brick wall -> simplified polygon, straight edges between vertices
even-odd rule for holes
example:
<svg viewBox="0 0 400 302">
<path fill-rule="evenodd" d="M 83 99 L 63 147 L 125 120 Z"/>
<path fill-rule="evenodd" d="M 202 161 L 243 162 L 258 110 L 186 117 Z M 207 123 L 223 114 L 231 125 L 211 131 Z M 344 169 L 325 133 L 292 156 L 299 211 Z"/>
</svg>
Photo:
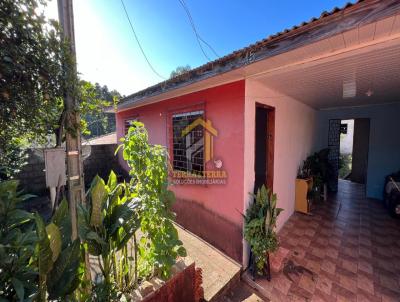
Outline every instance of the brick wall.
<svg viewBox="0 0 400 302">
<path fill-rule="evenodd" d="M 174 275 L 162 286 L 159 289 L 143 299 L 142 302 L 160 302 L 158 301 L 171 302 L 179 301 L 186 302 L 196 302 L 202 299 L 196 295 L 196 288 L 202 284 L 196 285 L 196 280 L 197 276 L 194 262 L 193 262 L 181 271 Z"/>
<path fill-rule="evenodd" d="M 117 146 L 116 144 L 110 144 L 108 145 L 95 145 L 91 146 L 91 153 L 89 157 L 85 159 L 84 164 L 85 182 L 86 186 L 89 186 L 93 178 L 97 174 L 107 181 L 110 171 L 114 170 L 116 174 L 122 177 L 126 177 L 126 173 L 119 165 L 118 160 L 114 153 Z M 39 151 L 34 152 L 33 150 L 29 150 L 28 164 L 24 167 L 17 177 L 20 182 L 20 186 L 25 192 L 40 195 L 47 194 L 47 190 L 45 180 L 45 171 L 44 173 L 45 166 L 43 156 L 38 156 L 37 154 L 43 153 Z"/>
</svg>

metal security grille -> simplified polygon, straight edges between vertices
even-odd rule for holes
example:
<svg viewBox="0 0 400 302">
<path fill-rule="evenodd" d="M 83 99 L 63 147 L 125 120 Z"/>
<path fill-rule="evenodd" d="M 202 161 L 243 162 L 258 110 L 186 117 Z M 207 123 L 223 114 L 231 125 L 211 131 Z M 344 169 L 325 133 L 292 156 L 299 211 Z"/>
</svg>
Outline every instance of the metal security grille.
<svg viewBox="0 0 400 302">
<path fill-rule="evenodd" d="M 128 132 L 129 128 L 132 124 L 134 121 L 138 121 L 138 118 L 136 117 L 134 118 L 126 119 L 124 122 L 124 134 L 126 135 Z"/>
<path fill-rule="evenodd" d="M 199 175 L 202 175 L 204 170 L 204 130 L 201 125 L 197 125 L 186 134 L 182 135 L 184 130 L 199 118 L 203 119 L 204 115 L 204 111 L 196 111 L 187 113 L 175 114 L 172 116 L 173 138 L 173 166 L 174 170 L 183 171 Z"/>
</svg>

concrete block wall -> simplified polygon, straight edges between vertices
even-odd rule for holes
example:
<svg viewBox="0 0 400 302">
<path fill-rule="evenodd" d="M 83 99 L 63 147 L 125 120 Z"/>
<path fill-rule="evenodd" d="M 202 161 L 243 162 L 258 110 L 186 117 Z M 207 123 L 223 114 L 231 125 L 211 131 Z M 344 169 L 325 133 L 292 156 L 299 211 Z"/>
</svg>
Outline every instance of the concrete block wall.
<svg viewBox="0 0 400 302">
<path fill-rule="evenodd" d="M 25 193 L 30 193 L 38 195 L 42 195 L 46 192 L 45 167 L 44 158 L 39 156 L 32 150 L 28 150 L 28 157 L 27 164 L 21 170 L 17 178 L 20 182 L 20 188 L 24 190 Z"/>
<path fill-rule="evenodd" d="M 110 144 L 106 145 L 95 145 L 91 146 L 91 154 L 84 162 L 85 184 L 87 186 L 89 186 L 93 178 L 97 175 L 101 177 L 107 182 L 110 171 L 112 170 L 118 175 L 125 175 L 126 173 L 119 165 L 117 156 L 114 155 L 117 145 L 115 144 Z"/>
<path fill-rule="evenodd" d="M 91 153 L 89 157 L 84 160 L 85 184 L 87 188 L 96 174 L 103 178 L 107 181 L 110 171 L 113 170 L 118 175 L 126 178 L 126 172 L 119 166 L 118 159 L 114 154 L 117 146 L 116 144 L 111 144 L 107 145 L 91 145 Z M 36 154 L 40 154 L 40 150 L 35 152 L 32 150 L 28 150 L 28 164 L 22 169 L 17 178 L 20 182 L 20 188 L 24 190 L 24 192 L 39 195 L 44 195 L 48 193 L 46 186 L 45 173 L 45 166 L 43 157 Z"/>
</svg>

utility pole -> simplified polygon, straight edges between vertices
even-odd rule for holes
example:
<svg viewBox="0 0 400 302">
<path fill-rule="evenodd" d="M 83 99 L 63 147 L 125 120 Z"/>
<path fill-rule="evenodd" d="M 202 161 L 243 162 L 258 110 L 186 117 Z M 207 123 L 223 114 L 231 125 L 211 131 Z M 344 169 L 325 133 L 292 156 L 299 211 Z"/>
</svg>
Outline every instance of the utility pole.
<svg viewBox="0 0 400 302">
<path fill-rule="evenodd" d="M 68 197 L 71 225 L 71 238 L 74 242 L 78 237 L 77 204 L 85 202 L 85 192 L 81 144 L 80 119 L 77 100 L 75 96 L 72 92 L 67 90 L 64 96 L 64 108 L 66 116 L 65 123 L 66 121 L 65 129 L 66 141 L 67 175 Z M 63 39 L 68 42 L 70 54 L 73 58 L 73 62 L 72 66 L 66 66 L 66 68 L 72 68 L 72 70 L 67 70 L 66 73 L 71 72 L 74 78 L 77 74 L 76 65 L 76 59 L 74 29 L 73 7 L 72 0 L 58 0 L 58 7 L 59 21 L 61 25 Z M 84 288 L 87 294 L 91 293 L 91 288 L 90 284 L 91 276 L 89 256 L 85 251 L 85 277 L 89 284 Z"/>
<path fill-rule="evenodd" d="M 68 199 L 71 218 L 72 230 L 71 240 L 78 239 L 77 212 L 77 204 L 85 202 L 84 179 L 81 146 L 80 119 L 77 101 L 71 91 L 66 91 L 64 97 L 64 108 L 66 116 L 66 123 L 65 127 L 66 143 L 67 173 Z M 73 10 L 72 0 L 58 0 L 58 7 L 59 21 L 61 25 L 63 39 L 68 42 L 70 53 L 74 61 L 73 66 L 65 66 L 74 69 L 66 72 L 72 72 L 75 78 L 77 72 L 76 67 L 76 60 L 74 31 Z"/>
</svg>

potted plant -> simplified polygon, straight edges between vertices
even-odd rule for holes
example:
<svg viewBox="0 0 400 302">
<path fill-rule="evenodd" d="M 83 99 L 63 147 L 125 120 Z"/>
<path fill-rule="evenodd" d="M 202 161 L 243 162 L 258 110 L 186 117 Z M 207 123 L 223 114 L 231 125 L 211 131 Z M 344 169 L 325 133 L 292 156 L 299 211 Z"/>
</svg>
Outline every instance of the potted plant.
<svg viewBox="0 0 400 302">
<path fill-rule="evenodd" d="M 326 200 L 327 194 L 327 184 L 331 175 L 330 172 L 332 168 L 331 164 L 329 162 L 329 148 L 325 148 L 307 157 L 302 166 L 298 174 L 298 179 L 312 179 L 314 197 L 324 196 L 324 200 Z"/>
<path fill-rule="evenodd" d="M 284 210 L 276 207 L 277 199 L 276 194 L 273 194 L 263 185 L 254 196 L 254 200 L 247 210 L 244 216 L 244 236 L 251 248 L 250 267 L 254 279 L 256 271 L 260 275 L 265 275 L 269 281 L 271 277 L 270 273 L 269 253 L 276 251 L 278 247 L 278 240 L 276 232 L 276 222 L 278 215 Z"/>
</svg>

